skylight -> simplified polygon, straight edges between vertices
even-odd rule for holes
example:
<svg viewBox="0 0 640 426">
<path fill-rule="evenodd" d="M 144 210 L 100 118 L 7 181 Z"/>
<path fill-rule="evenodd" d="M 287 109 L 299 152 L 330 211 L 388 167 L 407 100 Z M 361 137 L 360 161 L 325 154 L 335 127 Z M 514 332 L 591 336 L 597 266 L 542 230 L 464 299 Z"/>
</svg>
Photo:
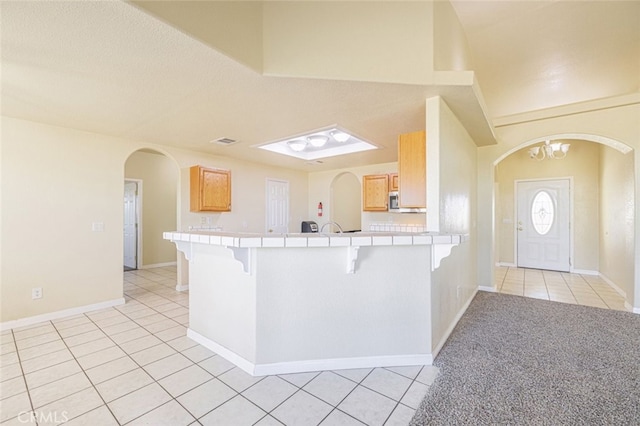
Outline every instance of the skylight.
<svg viewBox="0 0 640 426">
<path fill-rule="evenodd" d="M 313 131 L 257 146 L 259 148 L 273 152 L 298 158 L 309 161 L 324 158 L 376 149 L 378 147 L 354 135 L 347 131 L 336 126 Z"/>
</svg>

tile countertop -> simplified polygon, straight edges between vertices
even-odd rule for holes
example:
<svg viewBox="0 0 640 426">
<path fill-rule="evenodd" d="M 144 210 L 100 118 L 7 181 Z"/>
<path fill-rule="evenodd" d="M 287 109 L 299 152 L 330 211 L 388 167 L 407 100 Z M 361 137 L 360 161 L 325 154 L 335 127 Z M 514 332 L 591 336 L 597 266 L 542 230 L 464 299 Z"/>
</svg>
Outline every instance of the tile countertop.
<svg viewBox="0 0 640 426">
<path fill-rule="evenodd" d="M 422 245 L 457 244 L 468 241 L 469 234 L 451 234 L 429 233 L 383 232 L 334 233 L 330 234 L 310 233 L 266 234 L 253 233 L 208 231 L 190 231 L 186 232 L 174 231 L 163 233 L 163 239 L 175 242 L 179 241 L 222 246 L 244 248 L 304 247 L 335 247 L 368 246 L 415 245 Z"/>
</svg>

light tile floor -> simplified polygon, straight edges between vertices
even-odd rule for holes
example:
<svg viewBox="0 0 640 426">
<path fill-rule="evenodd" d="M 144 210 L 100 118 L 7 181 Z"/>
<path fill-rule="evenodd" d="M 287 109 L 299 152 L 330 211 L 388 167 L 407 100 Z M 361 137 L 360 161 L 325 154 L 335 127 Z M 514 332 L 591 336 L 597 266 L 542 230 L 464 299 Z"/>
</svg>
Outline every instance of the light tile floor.
<svg viewBox="0 0 640 426">
<path fill-rule="evenodd" d="M 185 337 L 188 321 L 188 293 L 175 291 L 176 277 L 175 267 L 125 272 L 125 305 L 2 332 L 0 359 L 0 424 L 6 425 L 41 424 L 98 425 L 215 425 L 224 426 L 247 425 L 407 425 L 437 373 L 437 367 L 423 366 L 328 371 L 253 378 L 221 357 Z"/>
<path fill-rule="evenodd" d="M 542 270 L 510 267 L 495 267 L 495 282 L 497 289 L 500 293 L 510 294 L 567 303 L 617 310 L 628 311 L 624 299 L 618 292 L 599 276 L 585 275 Z"/>
</svg>

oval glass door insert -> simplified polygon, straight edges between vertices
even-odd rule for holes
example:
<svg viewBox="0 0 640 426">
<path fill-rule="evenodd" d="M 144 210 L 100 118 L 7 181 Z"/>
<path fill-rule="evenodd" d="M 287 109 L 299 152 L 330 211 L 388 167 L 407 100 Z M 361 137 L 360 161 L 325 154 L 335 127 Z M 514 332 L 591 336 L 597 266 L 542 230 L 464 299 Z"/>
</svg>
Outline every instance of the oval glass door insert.
<svg viewBox="0 0 640 426">
<path fill-rule="evenodd" d="M 531 218 L 535 231 L 540 235 L 544 235 L 548 233 L 553 223 L 555 215 L 555 210 L 553 201 L 549 193 L 543 190 L 537 193 L 532 202 L 531 214 Z"/>
</svg>

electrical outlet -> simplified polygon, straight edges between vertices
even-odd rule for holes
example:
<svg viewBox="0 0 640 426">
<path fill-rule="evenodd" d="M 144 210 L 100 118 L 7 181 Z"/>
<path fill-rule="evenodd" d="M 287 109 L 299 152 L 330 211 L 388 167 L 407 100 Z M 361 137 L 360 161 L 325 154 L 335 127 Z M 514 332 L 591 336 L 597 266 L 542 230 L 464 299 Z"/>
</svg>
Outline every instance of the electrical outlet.
<svg viewBox="0 0 640 426">
<path fill-rule="evenodd" d="M 203 216 L 199 219 L 201 219 L 201 225 L 206 225 L 207 223 L 207 217 L 205 216 Z"/>
<path fill-rule="evenodd" d="M 40 287 L 36 288 L 32 288 L 32 299 L 38 299 L 42 298 L 42 288 Z"/>
</svg>

